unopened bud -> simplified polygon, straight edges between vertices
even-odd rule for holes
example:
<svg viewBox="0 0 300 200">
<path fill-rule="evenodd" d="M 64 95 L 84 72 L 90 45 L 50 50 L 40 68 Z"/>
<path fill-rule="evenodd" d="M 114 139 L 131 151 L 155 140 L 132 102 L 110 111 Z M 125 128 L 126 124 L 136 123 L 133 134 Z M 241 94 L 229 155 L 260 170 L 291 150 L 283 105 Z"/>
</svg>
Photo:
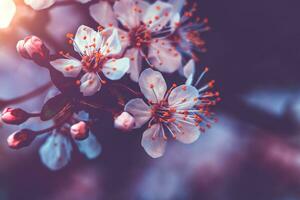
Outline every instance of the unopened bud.
<svg viewBox="0 0 300 200">
<path fill-rule="evenodd" d="M 70 132 L 72 136 L 75 140 L 83 140 L 87 138 L 89 134 L 89 131 L 86 123 L 82 121 L 79 122 L 71 126 Z"/>
<path fill-rule="evenodd" d="M 18 109 L 9 108 L 5 108 L 2 113 L 1 116 L 2 121 L 5 123 L 9 124 L 18 125 L 24 123 L 30 116 L 27 112 L 21 109 L 17 108 Z"/>
<path fill-rule="evenodd" d="M 24 130 L 20 130 L 12 134 L 7 138 L 7 142 L 10 148 L 15 149 L 19 149 L 27 146 L 30 145 L 35 138 L 35 134 L 36 135 L 34 131 L 27 129 L 22 129 Z"/>
<path fill-rule="evenodd" d="M 43 60 L 49 57 L 49 51 L 47 47 L 46 47 L 41 39 L 35 36 L 29 36 L 22 40 L 18 41 L 17 45 L 16 47 L 19 54 L 23 57 L 27 59 L 34 59 L 32 60 L 40 59 L 38 60 L 42 59 Z"/>
<path fill-rule="evenodd" d="M 129 131 L 132 130 L 135 125 L 135 121 L 134 117 L 129 114 L 130 113 L 124 112 L 119 115 L 119 116 L 115 118 L 114 124 L 115 128 L 125 131 Z"/>
</svg>

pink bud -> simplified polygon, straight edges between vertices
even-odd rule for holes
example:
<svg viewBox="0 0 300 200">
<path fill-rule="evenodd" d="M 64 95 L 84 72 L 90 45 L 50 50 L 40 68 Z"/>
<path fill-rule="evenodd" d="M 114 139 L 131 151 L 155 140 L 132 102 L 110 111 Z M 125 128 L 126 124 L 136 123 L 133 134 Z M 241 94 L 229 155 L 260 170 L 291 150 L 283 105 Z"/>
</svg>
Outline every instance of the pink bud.
<svg viewBox="0 0 300 200">
<path fill-rule="evenodd" d="M 125 131 L 129 131 L 133 129 L 135 125 L 135 121 L 134 117 L 129 114 L 130 113 L 124 112 L 119 115 L 119 116 L 115 118 L 114 124 L 115 128 Z"/>
<path fill-rule="evenodd" d="M 71 126 L 70 132 L 73 138 L 77 140 L 83 140 L 87 138 L 89 134 L 88 128 L 86 123 L 82 121 L 79 122 Z"/>
<path fill-rule="evenodd" d="M 10 135 L 7 139 L 8 144 L 10 148 L 15 149 L 19 149 L 27 146 L 31 144 L 35 137 L 35 132 L 31 130 L 27 129 L 23 129 L 23 130 L 18 131 Z"/>
<path fill-rule="evenodd" d="M 18 109 L 9 108 L 5 108 L 2 113 L 1 116 L 1 118 L 4 123 L 17 125 L 21 124 L 27 120 L 30 116 L 28 113 L 21 109 L 17 108 Z"/>
<path fill-rule="evenodd" d="M 16 48 L 17 48 L 18 53 L 22 56 L 27 59 L 46 59 L 49 55 L 49 51 L 41 39 L 35 36 L 29 36 L 22 40 L 18 41 Z"/>
</svg>

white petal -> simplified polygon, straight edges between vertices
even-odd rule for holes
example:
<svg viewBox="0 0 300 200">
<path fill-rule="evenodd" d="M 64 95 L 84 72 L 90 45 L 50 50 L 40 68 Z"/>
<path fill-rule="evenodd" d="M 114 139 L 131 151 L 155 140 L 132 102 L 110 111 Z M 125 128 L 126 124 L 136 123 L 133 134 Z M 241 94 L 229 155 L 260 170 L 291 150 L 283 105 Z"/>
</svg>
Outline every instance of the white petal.
<svg viewBox="0 0 300 200">
<path fill-rule="evenodd" d="M 184 6 L 185 2 L 185 0 L 169 0 L 169 3 L 173 5 L 173 12 L 178 12 L 179 14 L 182 10 Z"/>
<path fill-rule="evenodd" d="M 36 10 L 40 10 L 48 8 L 53 5 L 56 1 L 57 0 L 24 0 L 25 4 L 29 5 L 30 6 L 34 9 Z"/>
<path fill-rule="evenodd" d="M 193 143 L 194 142 L 199 138 L 200 134 L 200 132 L 197 126 L 194 125 L 195 122 L 190 120 L 191 121 L 186 121 L 184 120 L 179 122 L 177 123 L 173 123 L 176 124 L 177 128 L 172 127 L 172 125 L 170 126 L 176 135 L 176 139 L 181 142 L 187 144 Z M 178 126 L 178 123 L 181 125 L 182 126 Z M 181 128 L 178 128 L 179 127 Z"/>
<path fill-rule="evenodd" d="M 87 73 L 81 78 L 80 82 L 81 81 L 80 91 L 82 92 L 84 96 L 91 96 L 98 92 L 101 88 L 101 85 L 100 78 L 96 73 Z"/>
<path fill-rule="evenodd" d="M 84 25 L 81 25 L 78 29 L 75 36 L 74 43 L 74 50 L 78 52 L 79 53 L 86 55 L 91 55 L 96 51 L 98 50 L 102 42 L 102 38 L 101 38 L 100 34 L 91 28 Z"/>
<path fill-rule="evenodd" d="M 153 158 L 157 158 L 162 156 L 164 154 L 166 146 L 166 140 L 163 139 L 162 135 L 164 130 L 163 129 L 160 124 L 154 124 L 143 133 L 142 141 L 141 143 L 147 154 Z M 158 135 L 155 137 L 153 137 L 153 135 Z"/>
<path fill-rule="evenodd" d="M 75 0 L 78 2 L 84 4 L 90 2 L 92 0 Z"/>
<path fill-rule="evenodd" d="M 108 34 L 107 33 L 111 32 L 111 34 L 105 42 L 101 45 L 101 49 L 100 50 L 103 55 L 107 56 L 111 56 L 116 55 L 120 53 L 122 49 L 122 47 L 120 39 L 118 32 L 118 30 L 114 28 L 109 28 L 109 30 L 103 30 L 105 31 L 101 32 L 102 34 L 104 33 Z"/>
<path fill-rule="evenodd" d="M 139 85 L 142 92 L 147 99 L 153 102 L 158 102 L 162 100 L 167 90 L 167 86 L 165 81 L 161 73 L 153 70 L 149 68 L 142 72 L 140 77 L 139 80 Z"/>
<path fill-rule="evenodd" d="M 172 31 L 175 31 L 178 27 L 179 22 L 180 24 L 180 14 L 179 13 L 175 13 L 172 17 L 171 19 L 170 26 L 172 27 Z"/>
<path fill-rule="evenodd" d="M 121 1 L 116 1 L 113 7 L 115 14 L 118 19 L 122 24 L 124 26 L 129 28 L 130 29 L 137 27 L 140 23 L 140 16 L 139 12 L 138 12 L 140 8 L 139 7 L 135 2 L 134 0 L 119 0 Z"/>
<path fill-rule="evenodd" d="M 108 79 L 113 80 L 118 80 L 122 78 L 128 70 L 130 66 L 130 62 L 129 58 L 123 57 L 125 58 L 117 59 L 112 59 L 107 61 L 104 65 L 103 69 L 103 73 Z"/>
<path fill-rule="evenodd" d="M 183 74 L 186 79 L 187 79 L 186 81 L 186 85 L 190 85 L 192 84 L 195 72 L 195 64 L 194 60 L 191 59 L 183 68 Z"/>
<path fill-rule="evenodd" d="M 152 65 L 160 71 L 170 73 L 172 73 L 179 69 L 181 65 L 182 60 L 182 56 L 181 55 L 170 43 L 170 42 L 171 41 L 159 39 L 161 40 L 156 40 L 152 42 L 150 47 L 149 50 L 148 58 L 150 61 Z"/>
<path fill-rule="evenodd" d="M 139 128 L 143 126 L 151 117 L 152 116 L 150 107 L 141 99 L 140 98 L 136 98 L 129 101 L 125 106 L 124 111 L 125 111 L 129 113 L 133 116 L 135 120 L 135 124 L 134 128 Z"/>
<path fill-rule="evenodd" d="M 106 27 L 112 27 L 110 26 L 117 27 L 118 25 L 115 16 L 115 15 L 113 12 L 112 7 L 109 2 L 105 1 L 99 1 L 99 2 L 90 6 L 89 11 L 90 9 L 90 14 L 94 20 L 98 22 L 101 26 Z"/>
<path fill-rule="evenodd" d="M 172 16 L 172 14 L 173 8 L 171 4 L 160 1 L 156 1 L 155 3 L 148 7 L 148 8 L 143 17 L 143 22 L 148 25 L 149 28 L 153 31 L 157 31 L 163 28 L 170 20 Z"/>
<path fill-rule="evenodd" d="M 48 137 L 46 141 L 41 147 L 39 150 L 40 157 L 43 164 L 47 166 L 49 169 L 53 170 L 57 170 L 62 168 L 67 165 L 71 158 L 72 145 L 69 139 L 63 135 L 59 133 L 53 133 L 52 135 Z"/>
<path fill-rule="evenodd" d="M 62 72 L 65 77 L 72 77 L 74 78 L 78 76 L 81 71 L 82 67 L 82 65 L 80 61 L 74 58 L 75 59 L 65 59 L 61 58 L 63 59 L 58 59 L 50 62 L 51 65 L 57 70 L 61 72 Z"/>
<path fill-rule="evenodd" d="M 175 108 L 178 109 L 190 109 L 197 103 L 199 94 L 198 95 L 198 91 L 195 87 L 186 85 L 181 85 L 172 90 L 168 98 L 168 102 L 170 106 Z"/>
<path fill-rule="evenodd" d="M 90 132 L 88 138 L 84 139 L 86 140 L 77 141 L 77 140 L 75 141 L 77 145 L 80 152 L 84 154 L 89 159 L 93 159 L 100 155 L 102 149 L 100 144 L 94 134 Z"/>
<path fill-rule="evenodd" d="M 141 70 L 142 60 L 141 56 L 139 52 L 139 49 L 135 48 L 131 48 L 126 51 L 125 57 L 131 58 L 130 59 L 130 67 L 128 71 L 129 74 L 131 79 L 136 82 L 138 81 Z"/>
</svg>

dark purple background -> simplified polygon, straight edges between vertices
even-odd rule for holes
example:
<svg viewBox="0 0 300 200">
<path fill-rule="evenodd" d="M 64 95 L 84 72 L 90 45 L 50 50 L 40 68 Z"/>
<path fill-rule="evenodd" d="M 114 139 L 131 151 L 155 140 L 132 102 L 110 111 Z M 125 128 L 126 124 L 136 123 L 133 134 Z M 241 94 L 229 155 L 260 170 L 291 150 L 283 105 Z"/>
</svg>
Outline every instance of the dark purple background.
<svg viewBox="0 0 300 200">
<path fill-rule="evenodd" d="M 102 154 L 98 159 L 91 161 L 85 159 L 82 155 L 73 152 L 73 159 L 67 167 L 57 172 L 51 172 L 42 165 L 36 153 L 31 156 L 23 156 L 12 168 L 0 171 L 0 199 L 28 199 L 32 200 L 57 199 L 84 199 L 91 200 L 95 199 L 118 200 L 128 199 L 183 200 L 189 199 L 194 200 L 295 200 L 300 199 L 300 148 L 295 139 L 300 132 L 297 126 L 297 121 L 288 113 L 288 109 L 280 115 L 275 115 L 256 106 L 247 104 L 242 97 L 250 91 L 268 87 L 284 89 L 291 93 L 295 93 L 300 84 L 300 23 L 299 0 L 253 0 L 249 1 L 241 0 L 201 0 L 199 3 L 201 16 L 207 16 L 212 30 L 204 35 L 208 45 L 208 52 L 201 56 L 203 65 L 207 65 L 211 68 L 208 77 L 216 80 L 223 99 L 217 110 L 221 117 L 216 132 L 213 128 L 208 134 L 220 134 L 220 138 L 227 134 L 221 132 L 229 127 L 235 142 L 228 141 L 231 151 L 227 154 L 221 154 L 226 145 L 226 136 L 221 146 L 215 146 L 219 151 L 212 150 L 206 147 L 207 143 L 214 142 L 218 136 L 212 139 L 208 136 L 204 136 L 200 141 L 190 147 L 180 144 L 176 144 L 169 148 L 164 158 L 153 160 L 146 155 L 140 145 L 141 131 L 134 133 L 127 134 L 107 129 L 112 121 L 104 122 L 94 131 L 100 133 L 98 136 L 103 148 Z M 200 161 L 203 155 L 212 159 L 208 161 Z M 194 159 L 198 161 L 188 166 L 184 165 Z M 164 187 L 175 183 L 172 190 Z M 169 190 L 173 191 L 173 196 L 167 197 Z M 267 104 L 273 104 L 271 96 Z M 35 32 L 42 31 L 40 26 Z M 193 148 L 200 150 L 195 152 Z M 189 172 L 187 176 L 182 175 Z"/>
</svg>

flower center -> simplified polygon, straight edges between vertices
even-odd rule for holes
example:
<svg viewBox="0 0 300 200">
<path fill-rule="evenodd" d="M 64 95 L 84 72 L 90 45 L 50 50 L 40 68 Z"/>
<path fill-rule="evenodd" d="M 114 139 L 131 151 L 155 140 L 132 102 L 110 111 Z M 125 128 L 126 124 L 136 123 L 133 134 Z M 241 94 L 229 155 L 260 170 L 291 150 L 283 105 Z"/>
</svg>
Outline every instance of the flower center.
<svg viewBox="0 0 300 200">
<path fill-rule="evenodd" d="M 130 33 L 130 40 L 132 45 L 138 48 L 140 48 L 146 45 L 147 46 L 151 40 L 152 38 L 151 33 L 152 32 L 148 30 L 146 25 L 144 24 L 141 25 L 133 29 Z"/>
<path fill-rule="evenodd" d="M 172 108 L 170 108 L 165 100 L 163 100 L 159 103 L 153 104 L 151 108 L 151 112 L 153 117 L 157 122 L 164 123 L 168 123 L 176 121 L 177 120 L 173 117 L 173 113 L 177 112 L 176 111 L 176 109 Z"/>
<path fill-rule="evenodd" d="M 83 66 L 83 70 L 86 72 L 100 72 L 102 69 L 103 65 L 107 60 L 108 59 L 101 54 L 97 52 L 90 56 L 86 55 L 82 56 L 82 58 L 81 62 Z"/>
</svg>

